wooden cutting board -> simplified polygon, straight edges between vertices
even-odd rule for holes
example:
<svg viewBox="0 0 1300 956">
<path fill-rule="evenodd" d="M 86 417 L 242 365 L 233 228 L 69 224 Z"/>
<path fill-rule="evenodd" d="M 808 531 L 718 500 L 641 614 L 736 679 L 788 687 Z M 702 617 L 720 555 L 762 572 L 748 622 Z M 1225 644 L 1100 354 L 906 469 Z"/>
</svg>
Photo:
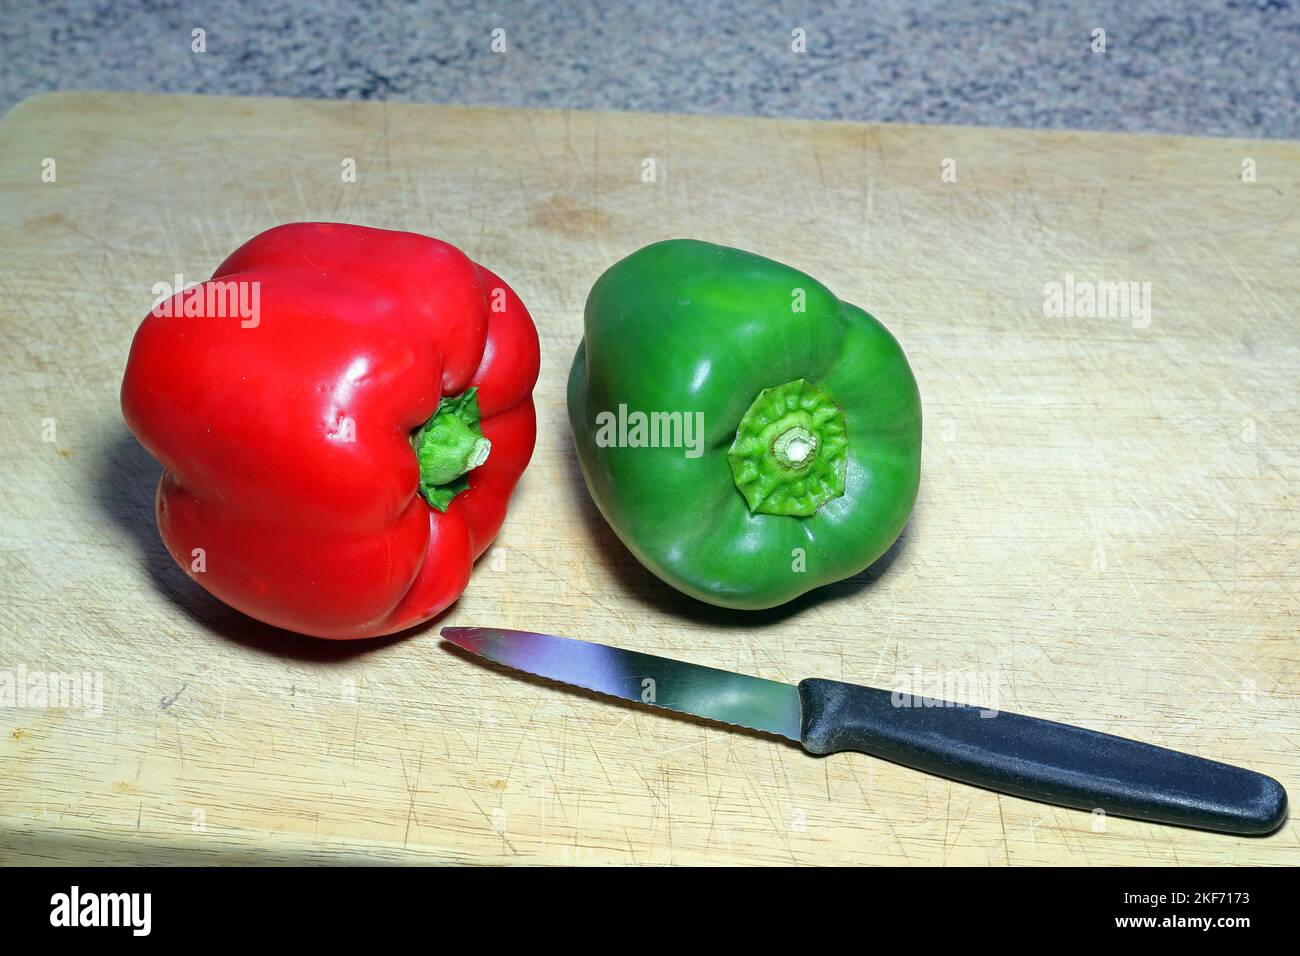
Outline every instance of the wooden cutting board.
<svg viewBox="0 0 1300 956">
<path fill-rule="evenodd" d="M 483 665 L 442 645 L 433 626 L 397 640 L 338 645 L 278 633 L 221 606 L 172 566 L 152 522 L 157 467 L 123 427 L 116 397 L 129 342 L 158 282 L 200 279 L 250 235 L 287 220 L 337 220 L 425 232 L 453 242 L 509 280 L 532 310 L 543 336 L 538 445 L 501 537 L 442 624 L 489 623 L 585 637 L 786 681 L 820 675 L 888 687 L 949 677 L 996 695 L 989 703 L 1243 764 L 1300 788 L 1296 580 L 1300 415 L 1300 149 L 1293 143 L 734 119 L 111 94 L 56 94 L 24 102 L 0 126 L 0 314 L 4 353 L 0 422 L 0 675 L 90 673 L 103 692 L 75 707 L 0 707 L 0 857 L 5 861 L 430 861 L 460 863 L 1300 863 L 1295 821 L 1267 839 L 1243 839 L 1096 816 L 995 795 L 856 755 L 817 759 L 768 739 L 599 699 Z M 622 548 L 588 500 L 570 443 L 563 394 L 587 291 L 602 269 L 645 243 L 681 235 L 740 246 L 801 267 L 882 319 L 904 344 L 919 381 L 927 416 L 921 499 L 901 543 L 871 572 L 772 614 L 729 613 L 697 604 L 655 581 Z M 1139 283 L 1133 301 L 1108 300 L 1090 316 L 1049 314 L 1050 283 Z"/>
</svg>

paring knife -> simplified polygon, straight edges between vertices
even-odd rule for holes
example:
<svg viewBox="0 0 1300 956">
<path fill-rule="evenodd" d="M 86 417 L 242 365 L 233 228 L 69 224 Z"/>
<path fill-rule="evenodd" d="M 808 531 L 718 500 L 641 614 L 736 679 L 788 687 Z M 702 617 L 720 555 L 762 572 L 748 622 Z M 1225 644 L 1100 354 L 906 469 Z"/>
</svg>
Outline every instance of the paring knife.
<svg viewBox="0 0 1300 956">
<path fill-rule="evenodd" d="M 446 627 L 441 636 L 458 647 L 516 669 L 592 691 L 786 737 L 814 755 L 856 751 L 980 787 L 1036 801 L 1150 821 L 1239 834 L 1266 834 L 1278 828 L 1286 817 L 1287 795 L 1277 780 L 1255 772 L 1128 739 L 1037 718 L 945 702 L 940 706 L 895 706 L 891 692 L 825 679 L 803 679 L 797 686 L 584 641 L 522 631 L 480 627 Z"/>
</svg>

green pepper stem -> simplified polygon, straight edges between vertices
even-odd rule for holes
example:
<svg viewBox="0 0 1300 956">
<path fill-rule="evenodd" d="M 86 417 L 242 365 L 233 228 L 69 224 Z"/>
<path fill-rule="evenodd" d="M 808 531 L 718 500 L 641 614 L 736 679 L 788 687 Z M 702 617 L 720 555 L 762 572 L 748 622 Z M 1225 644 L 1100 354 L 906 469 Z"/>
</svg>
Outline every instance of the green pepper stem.
<svg viewBox="0 0 1300 956">
<path fill-rule="evenodd" d="M 801 470 L 809 466 L 815 458 L 819 443 L 817 436 L 801 425 L 793 425 L 777 437 L 773 443 L 772 451 L 777 460 L 786 467 L 793 470 Z"/>
<path fill-rule="evenodd" d="M 809 517 L 827 502 L 844 494 L 848 443 L 844 413 L 830 396 L 801 379 L 761 391 L 742 418 L 728 456 L 734 482 L 753 514 Z"/>
</svg>

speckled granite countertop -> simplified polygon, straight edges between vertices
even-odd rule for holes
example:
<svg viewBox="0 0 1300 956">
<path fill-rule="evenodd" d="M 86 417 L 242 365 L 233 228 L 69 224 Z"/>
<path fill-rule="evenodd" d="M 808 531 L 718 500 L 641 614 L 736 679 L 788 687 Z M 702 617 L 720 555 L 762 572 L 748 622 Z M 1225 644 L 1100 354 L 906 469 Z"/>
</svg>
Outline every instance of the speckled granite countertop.
<svg viewBox="0 0 1300 956">
<path fill-rule="evenodd" d="M 687 5 L 625 0 L 579 0 L 562 4 L 526 0 L 485 5 L 475 0 L 391 4 L 326 0 L 274 4 L 243 0 L 213 0 L 182 11 L 163 1 L 0 0 L 0 111 L 33 94 L 53 89 L 114 89 L 798 117 L 1290 138 L 1300 137 L 1300 1 L 1036 3 L 1031 0 L 1001 0 L 980 5 L 829 0 L 810 13 L 727 0 Z M 206 53 L 192 52 L 194 28 L 205 30 Z M 1106 52 L 1094 52 L 1094 30 L 1105 30 Z M 805 52 L 792 52 L 796 29 L 804 31 Z M 504 30 L 504 53 L 491 49 L 496 29 Z"/>
</svg>

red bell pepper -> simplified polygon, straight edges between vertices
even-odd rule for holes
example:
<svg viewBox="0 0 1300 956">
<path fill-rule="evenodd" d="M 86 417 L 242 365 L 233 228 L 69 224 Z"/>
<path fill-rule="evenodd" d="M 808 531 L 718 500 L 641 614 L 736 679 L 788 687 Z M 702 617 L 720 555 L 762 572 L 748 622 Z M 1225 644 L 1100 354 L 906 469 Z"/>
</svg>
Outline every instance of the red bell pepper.
<svg viewBox="0 0 1300 956">
<path fill-rule="evenodd" d="M 158 528 L 171 555 L 200 585 L 229 605 L 270 624 L 323 638 L 346 639 L 389 634 L 423 622 L 452 604 L 467 586 L 472 565 L 495 537 L 505 517 L 508 499 L 532 453 L 536 430 L 532 391 L 539 369 L 538 335 L 524 304 L 502 280 L 447 243 L 421 235 L 342 224 L 296 223 L 267 230 L 238 248 L 204 284 L 178 293 L 144 318 L 132 345 L 120 396 L 126 423 L 164 468 L 156 499 Z"/>
</svg>

